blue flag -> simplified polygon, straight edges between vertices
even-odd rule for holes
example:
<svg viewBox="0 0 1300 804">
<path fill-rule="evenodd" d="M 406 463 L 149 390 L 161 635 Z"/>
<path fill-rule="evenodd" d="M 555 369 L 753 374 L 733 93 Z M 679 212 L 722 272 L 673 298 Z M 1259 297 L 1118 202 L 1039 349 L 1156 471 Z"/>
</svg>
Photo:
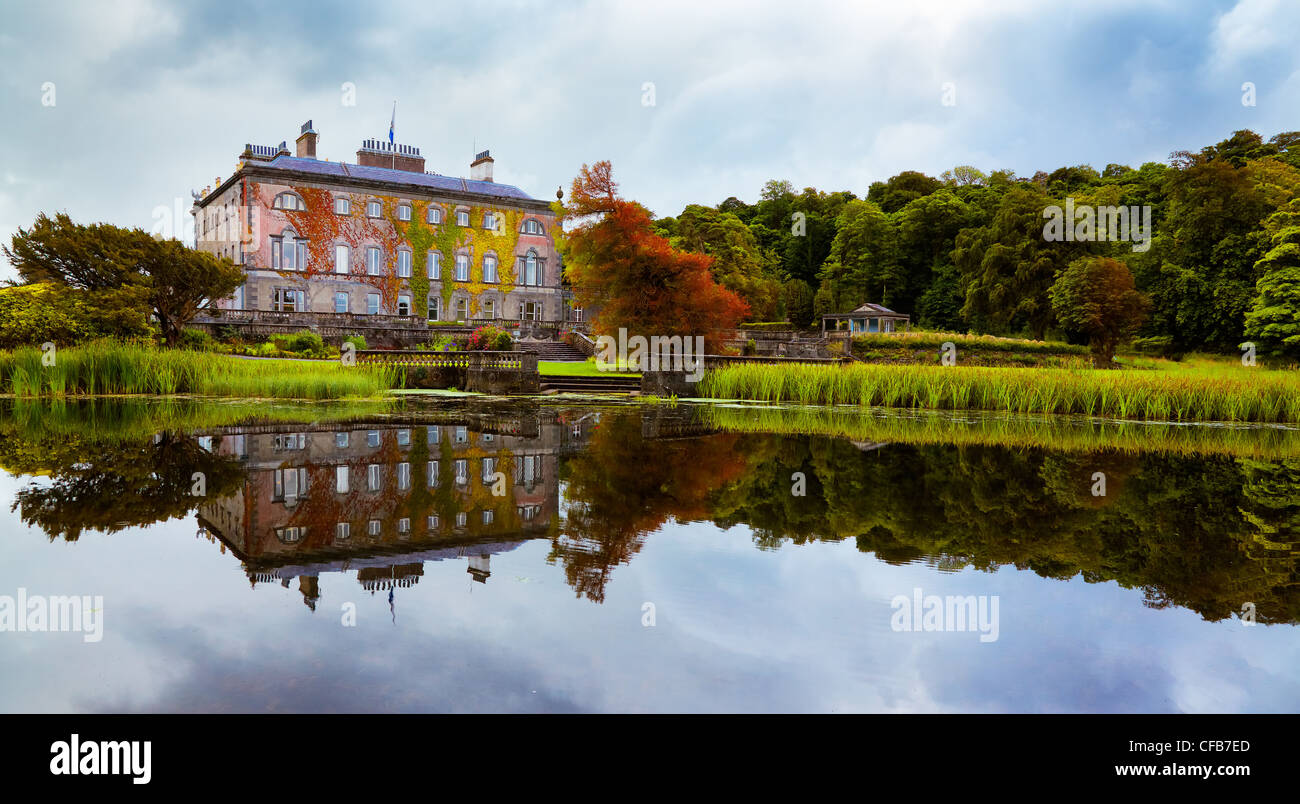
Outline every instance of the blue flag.
<svg viewBox="0 0 1300 804">
<path fill-rule="evenodd" d="M 395 102 L 394 104 L 392 118 L 390 122 L 390 126 L 389 137 L 390 144 L 394 144 L 395 132 Z"/>
</svg>

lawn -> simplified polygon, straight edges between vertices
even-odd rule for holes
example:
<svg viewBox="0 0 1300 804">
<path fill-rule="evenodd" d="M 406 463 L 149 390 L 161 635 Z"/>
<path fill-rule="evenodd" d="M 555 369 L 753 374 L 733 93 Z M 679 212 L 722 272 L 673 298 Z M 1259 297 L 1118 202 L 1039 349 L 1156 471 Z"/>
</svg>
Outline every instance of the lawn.
<svg viewBox="0 0 1300 804">
<path fill-rule="evenodd" d="M 539 373 L 544 376 L 606 376 L 617 372 L 613 368 L 599 368 L 593 358 L 586 361 L 579 362 L 539 361 L 538 366 Z M 639 373 L 629 373 L 629 376 L 639 376 Z"/>
</svg>

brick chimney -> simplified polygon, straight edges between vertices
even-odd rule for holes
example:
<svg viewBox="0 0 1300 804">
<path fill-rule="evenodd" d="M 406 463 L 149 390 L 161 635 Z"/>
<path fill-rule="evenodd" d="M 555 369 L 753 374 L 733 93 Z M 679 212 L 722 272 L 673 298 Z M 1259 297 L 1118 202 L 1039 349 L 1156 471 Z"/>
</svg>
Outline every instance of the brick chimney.
<svg viewBox="0 0 1300 804">
<path fill-rule="evenodd" d="M 387 168 L 424 174 L 425 170 L 425 161 L 418 148 L 401 144 L 393 144 L 384 140 L 366 139 L 357 153 L 357 164 L 362 166 Z"/>
<path fill-rule="evenodd" d="M 477 154 L 471 164 L 471 180 L 493 182 L 493 165 L 494 161 L 488 150 L 486 150 Z"/>
<path fill-rule="evenodd" d="M 316 147 L 318 139 L 318 133 L 314 131 L 311 120 L 309 120 L 301 126 L 301 132 L 296 142 L 297 147 L 296 155 L 301 158 L 305 158 L 316 159 Z"/>
</svg>

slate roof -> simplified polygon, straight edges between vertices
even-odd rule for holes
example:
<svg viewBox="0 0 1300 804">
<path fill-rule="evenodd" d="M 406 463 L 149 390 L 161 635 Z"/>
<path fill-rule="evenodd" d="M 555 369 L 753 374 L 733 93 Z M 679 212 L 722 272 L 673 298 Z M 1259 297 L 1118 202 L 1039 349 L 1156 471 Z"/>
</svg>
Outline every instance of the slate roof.
<svg viewBox="0 0 1300 804">
<path fill-rule="evenodd" d="M 904 314 L 898 313 L 881 305 L 872 303 L 865 303 L 849 313 L 832 314 L 823 317 L 829 318 L 834 317 L 844 317 L 859 314 L 877 315 L 896 316 L 902 318 L 909 317 Z"/>
<path fill-rule="evenodd" d="M 351 178 L 411 185 L 436 190 L 467 192 L 502 198 L 526 200 L 536 200 L 515 186 L 491 182 L 470 180 L 448 176 L 312 159 L 280 155 L 268 162 L 248 162 L 260 168 L 283 169 L 341 179 Z"/>
</svg>

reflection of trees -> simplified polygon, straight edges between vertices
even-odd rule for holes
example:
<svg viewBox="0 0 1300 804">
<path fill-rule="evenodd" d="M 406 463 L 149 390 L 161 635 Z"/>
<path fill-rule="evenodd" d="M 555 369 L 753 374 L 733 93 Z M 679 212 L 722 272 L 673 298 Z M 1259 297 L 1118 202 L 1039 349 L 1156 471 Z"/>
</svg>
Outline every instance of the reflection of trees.
<svg viewBox="0 0 1300 804">
<path fill-rule="evenodd" d="M 187 515 L 206 500 L 226 495 L 241 483 L 244 471 L 237 460 L 218 456 L 199 446 L 196 438 L 168 433 L 149 438 L 102 442 L 66 438 L 28 441 L 13 433 L 0 440 L 0 462 L 12 471 L 50 475 L 48 484 L 33 484 L 18 491 L 11 510 L 19 510 L 23 523 L 41 528 L 53 539 L 76 540 L 85 529 L 111 532 Z M 193 496 L 194 474 L 202 473 L 206 496 Z"/>
<path fill-rule="evenodd" d="M 725 489 L 717 501 L 718 524 L 751 523 L 769 545 L 784 539 L 856 537 L 859 548 L 895 562 L 942 556 L 947 566 L 964 562 L 982 569 L 1010 565 L 1054 578 L 1081 576 L 1089 582 L 1112 581 L 1143 590 L 1149 606 L 1177 605 L 1193 609 L 1210 620 L 1238 614 L 1244 601 L 1256 602 L 1261 620 L 1295 621 L 1300 613 L 1300 596 L 1296 596 L 1296 544 L 1300 526 L 1300 462 L 1271 463 L 1154 454 L 1066 453 L 986 447 L 893 446 L 865 452 L 848 441 L 755 435 L 739 445 L 751 463 L 743 481 Z M 788 478 L 794 470 L 808 473 L 807 499 L 791 498 Z M 1107 474 L 1106 497 L 1091 496 L 1092 472 Z"/>
<path fill-rule="evenodd" d="M 619 415 L 604 417 L 583 452 L 569 459 L 564 471 L 568 483 L 567 526 L 555 537 L 548 561 L 562 561 L 568 581 L 580 595 L 597 602 L 604 600 L 605 587 L 615 566 L 626 563 L 640 550 L 646 534 L 657 529 L 670 517 L 684 522 L 712 518 L 714 490 L 734 480 L 744 469 L 744 458 L 733 450 L 737 436 L 718 436 L 702 439 L 665 440 L 643 439 L 640 417 Z"/>
</svg>

